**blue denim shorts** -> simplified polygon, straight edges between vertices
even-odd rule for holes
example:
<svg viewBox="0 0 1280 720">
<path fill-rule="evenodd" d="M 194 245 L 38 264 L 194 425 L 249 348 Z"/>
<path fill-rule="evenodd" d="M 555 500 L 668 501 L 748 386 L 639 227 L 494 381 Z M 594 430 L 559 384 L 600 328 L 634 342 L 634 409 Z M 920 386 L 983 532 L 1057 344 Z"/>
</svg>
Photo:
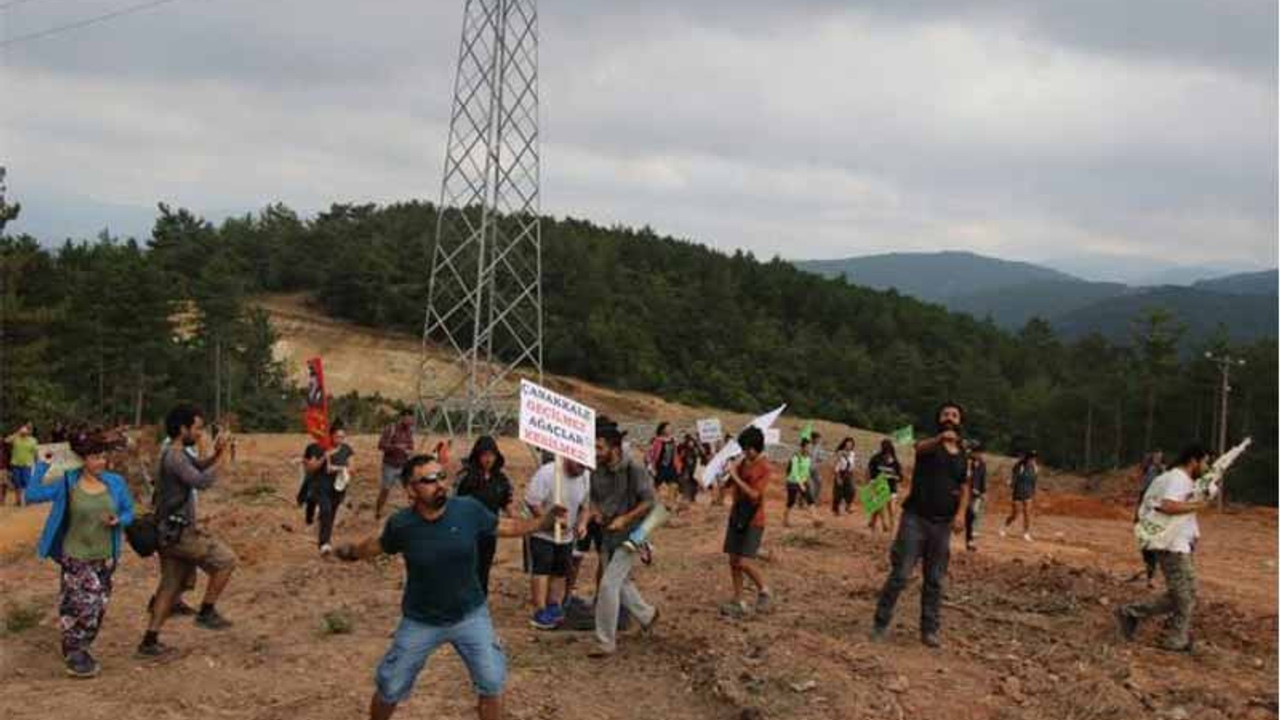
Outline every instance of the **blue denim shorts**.
<svg viewBox="0 0 1280 720">
<path fill-rule="evenodd" d="M 386 465 L 382 465 L 380 479 L 382 489 L 392 490 L 401 485 L 402 469 Z"/>
<path fill-rule="evenodd" d="M 442 644 L 451 644 L 467 668 L 476 693 L 483 697 L 496 697 L 502 693 L 506 677 L 506 658 L 496 636 L 488 608 L 484 604 L 457 623 L 446 626 L 430 625 L 403 617 L 394 636 L 392 644 L 377 669 L 375 681 L 378 695 L 384 702 L 398 704 L 408 698 L 415 682 L 431 654 Z"/>
</svg>

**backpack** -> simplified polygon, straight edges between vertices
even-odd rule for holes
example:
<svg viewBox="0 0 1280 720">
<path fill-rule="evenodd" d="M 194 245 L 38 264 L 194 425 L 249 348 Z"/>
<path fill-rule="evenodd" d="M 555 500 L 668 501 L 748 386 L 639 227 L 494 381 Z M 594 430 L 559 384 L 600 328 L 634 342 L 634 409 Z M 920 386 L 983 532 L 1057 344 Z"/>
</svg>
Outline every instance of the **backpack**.
<svg viewBox="0 0 1280 720">
<path fill-rule="evenodd" d="M 154 554 L 159 548 L 159 530 L 154 513 L 146 513 L 136 517 L 132 523 L 125 528 L 125 537 L 130 547 L 142 558 L 147 558 Z"/>
</svg>

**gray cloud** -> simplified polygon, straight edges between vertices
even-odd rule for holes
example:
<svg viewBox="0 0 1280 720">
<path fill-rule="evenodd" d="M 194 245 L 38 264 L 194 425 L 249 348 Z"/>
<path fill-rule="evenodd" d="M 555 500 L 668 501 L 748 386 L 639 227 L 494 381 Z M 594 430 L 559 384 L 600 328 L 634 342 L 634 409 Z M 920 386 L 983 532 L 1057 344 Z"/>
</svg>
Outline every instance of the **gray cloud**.
<svg viewBox="0 0 1280 720">
<path fill-rule="evenodd" d="M 896 2 L 574 3 L 552 0 L 541 3 L 545 211 L 650 226 L 726 248 L 745 247 L 763 255 L 834 257 L 895 249 L 963 248 L 1027 259 L 1059 257 L 1067 250 L 1190 262 L 1275 264 L 1277 182 L 1275 5 L 1267 2 Z M 323 0 L 193 0 L 90 29 L 10 48 L 5 54 L 0 119 L 0 155 L 10 167 L 10 192 L 26 199 L 26 226 L 88 235 L 102 224 L 84 214 L 130 217 L 118 208 L 149 208 L 160 199 L 209 212 L 256 208 L 277 198 L 306 211 L 337 201 L 436 198 L 462 4 L 389 1 L 354 5 Z M 0 13 L 0 36 L 11 37 L 114 4 L 33 2 Z"/>
</svg>

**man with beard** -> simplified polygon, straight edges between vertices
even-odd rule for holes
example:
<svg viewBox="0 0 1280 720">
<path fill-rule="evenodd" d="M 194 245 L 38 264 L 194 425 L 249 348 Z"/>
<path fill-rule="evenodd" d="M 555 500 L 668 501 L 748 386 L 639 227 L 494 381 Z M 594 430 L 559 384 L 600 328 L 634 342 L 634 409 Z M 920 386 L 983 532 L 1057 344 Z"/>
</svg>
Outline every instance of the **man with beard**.
<svg viewBox="0 0 1280 720">
<path fill-rule="evenodd" d="M 920 633 L 922 642 L 928 647 L 939 648 L 940 608 L 949 558 L 951 533 L 963 530 L 963 510 L 968 501 L 967 460 L 960 434 L 964 410 L 955 402 L 946 402 L 939 408 L 936 416 L 939 434 L 915 444 L 916 457 L 910 493 L 902 508 L 902 516 L 891 552 L 891 572 L 879 596 L 871 636 L 873 642 L 886 639 L 896 601 L 908 583 L 917 561 L 923 561 L 924 580 L 922 588 Z"/>
<path fill-rule="evenodd" d="M 1195 512 L 1209 508 L 1209 500 L 1196 499 L 1194 482 L 1209 470 L 1208 452 L 1200 445 L 1192 445 L 1183 450 L 1173 468 L 1155 478 L 1144 495 L 1139 510 L 1139 519 L 1159 521 L 1177 516 L 1192 515 L 1187 521 L 1170 523 L 1168 529 L 1145 543 L 1142 549 L 1152 553 L 1166 581 L 1166 593 L 1147 602 L 1122 606 L 1117 609 L 1117 619 L 1124 639 L 1133 639 L 1142 620 L 1165 614 L 1172 614 L 1167 634 L 1159 644 L 1162 649 L 1177 652 L 1191 652 L 1190 628 L 1196 597 L 1193 555 L 1200 534 Z"/>
<path fill-rule="evenodd" d="M 237 561 L 236 555 L 226 544 L 196 524 L 195 492 L 211 487 L 216 480 L 216 468 L 226 456 L 229 448 L 228 435 L 216 437 L 213 459 L 207 465 L 197 462 L 184 449 L 198 443 L 203 434 L 204 422 L 203 414 L 198 408 L 183 404 L 172 409 L 166 417 L 166 432 L 170 441 L 161 459 L 159 476 L 155 491 L 155 515 L 158 527 L 161 568 L 159 585 L 150 608 L 150 623 L 136 654 L 143 659 L 165 656 L 171 650 L 158 641 L 159 632 L 198 567 L 209 575 L 205 596 L 195 620 L 197 626 L 212 630 L 224 630 L 232 625 L 215 610 L 215 604 L 228 583 Z"/>
<path fill-rule="evenodd" d="M 647 516 L 655 503 L 655 491 L 652 477 L 646 469 L 628 456 L 624 449 L 625 433 L 618 428 L 617 423 L 604 416 L 598 416 L 596 423 L 596 446 L 597 466 L 591 478 L 589 495 L 591 514 L 603 528 L 600 562 L 605 569 L 597 590 L 595 612 L 597 646 L 588 655 L 597 659 L 611 656 L 617 651 L 617 631 L 620 607 L 624 607 L 646 633 L 652 630 L 658 619 L 658 610 L 647 603 L 630 579 L 632 567 L 639 554 L 626 549 L 624 544 L 633 528 Z"/>
<path fill-rule="evenodd" d="M 376 689 L 370 705 L 370 720 L 388 720 L 408 695 L 434 649 L 450 643 L 465 665 L 478 696 L 477 712 L 480 720 L 496 720 L 502 716 L 502 695 L 506 674 L 506 660 L 495 634 L 486 599 L 476 570 L 481 536 L 518 537 L 551 529 L 568 514 L 559 506 L 537 519 L 500 518 L 474 497 L 449 497 L 448 477 L 444 468 L 430 455 L 417 455 L 404 462 L 402 483 L 412 505 L 389 517 L 380 535 L 339 546 L 334 554 L 341 560 L 354 561 L 386 554 L 403 554 L 407 577 L 402 598 L 402 618 L 390 647 L 376 671 Z"/>
</svg>

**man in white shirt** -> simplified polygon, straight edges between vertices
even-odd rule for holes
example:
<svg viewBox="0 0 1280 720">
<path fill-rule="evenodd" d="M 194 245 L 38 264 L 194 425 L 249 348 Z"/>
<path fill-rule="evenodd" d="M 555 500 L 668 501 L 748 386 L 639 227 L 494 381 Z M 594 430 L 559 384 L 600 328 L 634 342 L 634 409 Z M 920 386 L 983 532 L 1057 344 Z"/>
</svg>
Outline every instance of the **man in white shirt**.
<svg viewBox="0 0 1280 720">
<path fill-rule="evenodd" d="M 568 515 L 558 541 L 554 532 L 538 532 L 528 538 L 525 555 L 526 571 L 531 572 L 531 589 L 532 601 L 536 609 L 530 622 L 535 629 L 554 630 L 564 622 L 564 602 L 566 591 L 566 577 L 572 562 L 575 537 L 586 535 L 586 513 L 580 512 L 588 497 L 590 475 L 586 468 L 572 460 L 564 459 L 562 469 L 561 496 L 558 503 L 567 509 Z M 555 463 L 549 462 L 539 468 L 528 484 L 525 494 L 525 504 L 535 517 L 543 515 L 556 505 L 554 483 Z"/>
<path fill-rule="evenodd" d="M 1139 522 L 1158 522 L 1166 525 L 1166 529 L 1147 541 L 1142 549 L 1153 552 L 1166 581 L 1166 593 L 1147 602 L 1122 606 L 1116 610 L 1121 634 L 1127 639 L 1133 638 L 1142 620 L 1155 616 L 1172 613 L 1167 636 L 1159 644 L 1163 649 L 1179 652 L 1189 652 L 1192 647 L 1189 631 L 1196 598 L 1193 553 L 1199 534 L 1195 513 L 1208 507 L 1208 500 L 1197 497 L 1195 481 L 1209 469 L 1208 452 L 1200 445 L 1192 445 L 1183 450 L 1173 468 L 1154 479 L 1143 497 L 1139 511 Z"/>
</svg>

